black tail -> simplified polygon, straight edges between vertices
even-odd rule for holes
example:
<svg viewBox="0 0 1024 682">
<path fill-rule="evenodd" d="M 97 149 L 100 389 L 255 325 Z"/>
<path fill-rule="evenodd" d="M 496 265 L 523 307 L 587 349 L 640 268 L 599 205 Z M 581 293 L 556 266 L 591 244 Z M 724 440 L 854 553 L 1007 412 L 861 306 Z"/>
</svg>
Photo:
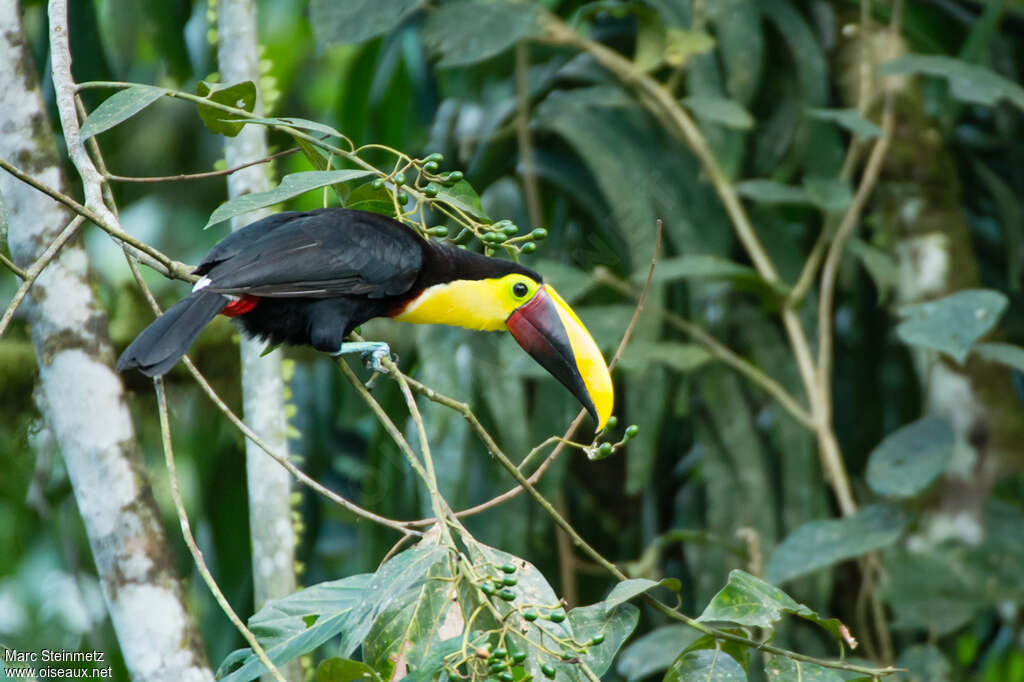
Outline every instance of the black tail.
<svg viewBox="0 0 1024 682">
<path fill-rule="evenodd" d="M 159 376 L 169 371 L 187 351 L 203 329 L 230 302 L 221 294 L 200 290 L 179 301 L 140 333 L 121 355 L 115 368 L 119 371 L 136 368 L 148 376 Z"/>
</svg>

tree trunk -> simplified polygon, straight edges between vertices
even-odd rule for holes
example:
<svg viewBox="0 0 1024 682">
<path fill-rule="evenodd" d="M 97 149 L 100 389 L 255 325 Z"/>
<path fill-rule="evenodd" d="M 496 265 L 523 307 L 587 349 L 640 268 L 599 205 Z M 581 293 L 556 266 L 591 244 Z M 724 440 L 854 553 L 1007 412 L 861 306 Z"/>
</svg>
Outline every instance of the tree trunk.
<svg viewBox="0 0 1024 682">
<path fill-rule="evenodd" d="M 120 379 L 112 368 L 114 353 L 107 335 L 107 319 L 91 288 L 87 255 L 79 239 L 69 242 L 38 278 L 25 304 L 39 367 L 43 414 L 63 454 L 94 557 L 106 603 L 131 677 L 136 680 L 199 681 L 213 680 L 194 622 L 186 608 L 184 596 L 141 458 Z M 0 128 L 0 154 L 52 187 L 63 188 L 59 158 L 22 28 L 18 2 L 0 2 Z M 0 188 L 9 210 L 9 243 L 14 261 L 27 268 L 72 219 L 56 202 L 8 175 L 0 173 Z"/>
<path fill-rule="evenodd" d="M 291 521 L 290 475 L 253 443 L 247 441 L 247 470 L 255 604 L 258 609 L 269 599 L 282 597 L 295 591 L 294 553 L 296 540 Z M 264 343 L 243 338 L 241 345 L 244 417 L 248 425 L 279 452 L 287 453 L 286 422 L 284 407 L 284 384 L 279 351 L 261 357 Z M 218 7 L 218 60 L 222 83 L 229 84 L 250 80 L 259 85 L 259 51 L 255 6 L 251 0 L 224 0 Z M 230 167 L 257 160 L 267 155 L 265 127 L 254 125 L 245 127 L 237 137 L 225 139 L 226 164 Z M 238 171 L 228 177 L 229 196 L 233 197 L 270 189 L 266 166 L 258 165 Z M 264 216 L 267 212 L 247 214 L 232 221 L 232 227 L 236 230 Z M 290 679 L 301 679 L 301 670 L 293 664 L 283 671 Z M 256 115 L 261 113 L 262 103 L 257 86 Z"/>
</svg>

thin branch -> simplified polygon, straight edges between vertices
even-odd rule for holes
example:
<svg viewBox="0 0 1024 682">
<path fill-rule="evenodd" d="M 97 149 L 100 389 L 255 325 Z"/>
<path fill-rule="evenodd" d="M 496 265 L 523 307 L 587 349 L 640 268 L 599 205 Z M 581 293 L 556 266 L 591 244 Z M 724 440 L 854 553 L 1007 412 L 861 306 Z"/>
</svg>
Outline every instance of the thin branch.
<svg viewBox="0 0 1024 682">
<path fill-rule="evenodd" d="M 222 610 L 236 628 L 244 637 L 258 658 L 278 682 L 286 682 L 278 669 L 271 661 L 251 630 L 242 622 L 225 597 L 209 570 L 193 536 L 184 503 L 181 495 L 172 446 L 166 398 L 162 377 L 153 377 L 158 402 L 160 423 L 165 460 L 168 471 L 170 490 L 177 512 L 183 536 L 199 572 Z"/>
<path fill-rule="evenodd" d="M 26 271 L 20 268 L 2 253 L 0 253 L 0 263 L 21 279 L 24 280 L 26 277 Z"/>
<path fill-rule="evenodd" d="M 384 517 L 363 508 L 324 486 L 298 468 L 287 458 L 278 453 L 244 423 L 219 396 L 188 356 L 183 356 L 184 364 L 199 386 L 215 405 L 241 433 L 287 470 L 302 484 L 357 516 L 361 517 L 405 534 L 421 536 L 421 532 L 407 527 L 407 523 Z M 135 262 L 130 255 L 126 253 L 131 271 L 155 313 L 160 315 L 160 308 L 144 280 Z"/>
<path fill-rule="evenodd" d="M 85 219 L 81 216 L 76 216 L 53 241 L 29 269 L 24 272 L 22 283 L 4 313 L 0 321 L 0 337 L 2 337 L 20 304 L 28 293 L 37 278 L 45 268 L 59 252 L 62 247 L 75 235 Z"/>
<path fill-rule="evenodd" d="M 111 222 L 87 206 L 79 203 L 67 195 L 40 182 L 1 158 L 0 168 L 22 181 L 59 202 L 78 214 L 86 218 L 95 225 L 120 241 L 131 251 L 134 258 L 168 278 L 191 282 L 195 282 L 199 277 L 191 274 L 192 266 L 176 261 L 142 241 L 138 240 L 121 230 L 116 219 Z M 103 213 L 113 216 L 104 204 Z"/>
<path fill-rule="evenodd" d="M 108 173 L 103 173 L 104 180 L 131 183 L 152 183 L 184 181 L 203 179 L 230 175 L 245 168 L 269 162 L 275 159 L 300 151 L 298 147 L 293 148 L 269 155 L 257 160 L 241 164 L 228 169 L 190 174 L 182 174 L 167 176 L 156 176 L 142 177 L 124 176 Z"/>
<path fill-rule="evenodd" d="M 663 308 L 657 308 L 657 312 L 672 325 L 698 342 L 716 358 L 734 369 L 770 395 L 799 422 L 811 430 L 815 429 L 814 419 L 781 384 L 697 325 L 678 314 Z M 635 295 L 633 285 L 609 272 L 602 270 L 597 275 L 597 280 L 627 296 Z"/>
<path fill-rule="evenodd" d="M 540 227 L 542 219 L 542 205 L 536 171 L 536 162 L 530 124 L 530 108 L 528 83 L 529 55 L 527 42 L 521 40 L 515 46 L 515 79 L 517 103 L 515 122 L 520 159 L 522 166 L 521 170 L 528 214 L 531 227 Z"/>
</svg>

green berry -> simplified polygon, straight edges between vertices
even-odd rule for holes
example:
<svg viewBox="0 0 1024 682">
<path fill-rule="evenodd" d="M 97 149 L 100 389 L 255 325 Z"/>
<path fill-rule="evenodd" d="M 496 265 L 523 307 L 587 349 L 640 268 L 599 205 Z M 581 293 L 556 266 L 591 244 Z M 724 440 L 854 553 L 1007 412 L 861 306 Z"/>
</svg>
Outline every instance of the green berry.
<svg viewBox="0 0 1024 682">
<path fill-rule="evenodd" d="M 597 450 L 593 458 L 593 459 L 598 460 L 606 458 L 610 456 L 613 452 L 613 447 L 611 443 L 604 442 L 600 445 Z"/>
<path fill-rule="evenodd" d="M 533 622 L 533 621 L 537 620 L 538 616 L 537 612 L 531 609 L 532 610 L 527 610 L 522 613 L 523 619 L 529 622 Z"/>
<path fill-rule="evenodd" d="M 381 178 L 376 178 L 371 182 L 371 187 L 378 190 L 384 187 L 384 180 Z"/>
<path fill-rule="evenodd" d="M 523 651 L 516 651 L 512 656 L 514 663 L 519 664 L 523 663 L 527 657 L 527 653 Z"/>
<path fill-rule="evenodd" d="M 406 180 L 405 174 L 403 172 L 399 172 L 394 175 L 394 182 L 396 186 L 401 186 L 405 184 Z"/>
<path fill-rule="evenodd" d="M 530 235 L 532 239 L 540 241 L 547 238 L 548 234 L 547 230 L 543 228 L 537 228 L 532 231 Z"/>
<path fill-rule="evenodd" d="M 502 682 L 514 682 L 514 675 L 510 672 L 506 671 L 498 674 L 498 679 Z"/>
<path fill-rule="evenodd" d="M 639 428 L 636 424 L 632 424 L 627 427 L 624 433 L 625 440 L 631 439 L 638 435 Z"/>
<path fill-rule="evenodd" d="M 564 612 L 560 611 L 554 611 L 547 615 L 548 620 L 558 623 L 564 621 L 566 617 Z"/>
<path fill-rule="evenodd" d="M 502 661 L 492 661 L 488 666 L 489 671 L 492 673 L 497 673 L 505 668 L 506 664 Z"/>
<path fill-rule="evenodd" d="M 424 171 L 432 173 L 438 170 L 438 163 L 431 161 L 427 161 L 423 166 Z"/>
<path fill-rule="evenodd" d="M 461 171 L 453 171 L 448 173 L 446 177 L 446 181 L 454 183 L 462 180 L 464 176 Z"/>
<path fill-rule="evenodd" d="M 609 417 L 606 423 L 605 428 L 607 430 L 614 429 L 617 425 L 618 421 L 615 415 Z"/>
<path fill-rule="evenodd" d="M 510 236 L 519 233 L 519 227 L 513 223 L 509 223 L 503 226 L 502 230 L 505 234 Z"/>
<path fill-rule="evenodd" d="M 505 588 L 498 591 L 498 595 L 502 600 L 509 601 L 513 601 L 516 597 L 515 593 L 509 589 Z"/>
<path fill-rule="evenodd" d="M 430 163 L 440 163 L 444 158 L 442 154 L 436 152 L 430 154 L 425 158 L 425 162 Z"/>
<path fill-rule="evenodd" d="M 598 645 L 602 643 L 605 639 L 605 634 L 599 634 L 590 639 L 590 645 Z"/>
<path fill-rule="evenodd" d="M 404 206 L 408 203 L 409 199 L 409 195 L 403 191 L 399 191 L 397 195 L 397 200 L 400 205 Z"/>
<path fill-rule="evenodd" d="M 487 595 L 491 596 L 495 595 L 496 591 L 493 586 L 488 583 L 484 583 L 480 588 L 482 592 Z"/>
<path fill-rule="evenodd" d="M 429 197 L 432 198 L 437 196 L 439 192 L 439 188 L 436 183 L 430 182 L 424 189 L 424 194 Z"/>
<path fill-rule="evenodd" d="M 507 574 L 511 574 L 515 573 L 517 569 L 515 565 L 511 563 L 504 563 L 500 568 L 501 571 Z"/>
<path fill-rule="evenodd" d="M 445 226 L 435 226 L 428 229 L 428 233 L 432 236 L 445 238 L 448 234 L 448 228 Z"/>
<path fill-rule="evenodd" d="M 531 241 L 523 244 L 521 248 L 521 252 L 525 254 L 529 254 L 533 253 L 536 249 L 536 244 Z"/>
<path fill-rule="evenodd" d="M 491 655 L 492 658 L 497 659 L 503 659 L 507 657 L 508 653 L 506 649 L 502 648 L 497 648 L 499 649 L 495 649 Z"/>
<path fill-rule="evenodd" d="M 552 679 L 555 677 L 555 670 L 550 664 L 544 664 L 541 666 L 541 670 L 545 677 Z"/>
<path fill-rule="evenodd" d="M 502 578 L 501 583 L 506 586 L 513 586 L 517 584 L 518 580 L 513 576 L 507 576 Z"/>
</svg>

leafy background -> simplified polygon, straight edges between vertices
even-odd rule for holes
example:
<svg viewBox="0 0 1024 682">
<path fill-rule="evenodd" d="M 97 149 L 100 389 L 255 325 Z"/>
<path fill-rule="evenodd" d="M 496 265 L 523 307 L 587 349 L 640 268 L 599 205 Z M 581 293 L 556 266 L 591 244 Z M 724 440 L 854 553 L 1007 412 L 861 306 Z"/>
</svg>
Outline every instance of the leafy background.
<svg viewBox="0 0 1024 682">
<path fill-rule="evenodd" d="M 564 454 L 540 487 L 598 549 L 639 578 L 679 577 L 684 611 L 697 615 L 739 567 L 784 587 L 798 600 L 859 630 L 876 628 L 859 601 L 862 565 L 850 560 L 880 549 L 882 596 L 896 659 L 924 680 L 1024 680 L 1021 606 L 1024 590 L 1024 480 L 1019 476 L 1022 374 L 994 364 L 975 370 L 1000 419 L 987 442 L 955 442 L 947 421 L 928 416 L 919 345 L 965 357 L 973 340 L 941 331 L 969 329 L 953 308 L 907 310 L 897 305 L 910 277 L 901 254 L 909 237 L 936 231 L 952 240 L 958 286 L 1001 291 L 965 301 L 966 310 L 988 309 L 999 330 L 986 341 L 1024 344 L 1021 291 L 1024 176 L 1023 3 L 923 1 L 907 2 L 901 35 L 914 56 L 886 66 L 893 72 L 926 73 L 900 97 L 898 129 L 882 178 L 839 273 L 834 390 L 837 431 L 863 510 L 840 521 L 820 469 L 814 438 L 761 391 L 695 347 L 664 310 L 696 322 L 801 396 L 797 370 L 774 316 L 778 296 L 747 268 L 724 211 L 697 161 L 617 80 L 572 49 L 530 43 L 526 79 L 546 241 L 524 261 L 542 271 L 572 303 L 606 352 L 615 349 L 634 302 L 594 277 L 600 267 L 623 279 L 641 279 L 653 251 L 656 218 L 665 219 L 664 256 L 634 342 L 616 375 L 620 423 L 641 427 L 624 452 L 597 463 Z M 682 55 L 678 92 L 748 204 L 758 233 L 787 283 L 795 282 L 826 216 L 843 211 L 853 191 L 837 179 L 851 134 L 876 134 L 862 117 L 843 118 L 859 63 L 845 28 L 857 19 L 857 3 L 786 0 L 653 0 L 647 3 L 542 3 L 560 16 L 590 22 L 591 35 L 657 74 L 671 74 L 659 55 Z M 402 0 L 338 3 L 260 2 L 264 97 L 273 114 L 305 117 L 332 125 L 358 143 L 383 143 L 415 155 L 444 152 L 446 168 L 463 170 L 491 216 L 529 225 L 516 129 L 515 41 L 534 27 L 525 6 L 447 2 L 429 11 Z M 0 446 L 7 468 L 0 480 L 0 547 L 0 616 L 0 639 L 12 646 L 117 651 L 67 477 L 31 402 L 34 360 L 23 320 L 0 341 Z M 564 428 L 578 409 L 564 390 L 537 370 L 508 337 L 372 322 L 365 334 L 391 342 L 405 368 L 436 389 L 468 400 L 510 453 L 519 453 Z M 312 476 L 382 514 L 400 519 L 430 515 L 430 506 L 387 436 L 329 363 L 298 350 L 289 356 L 292 449 Z M 70 4 L 77 80 L 126 80 L 191 90 L 214 70 L 213 5 L 180 1 L 97 0 Z M 252 612 L 241 436 L 211 413 L 184 373 L 169 376 L 180 475 L 206 559 L 239 612 Z M 112 171 L 126 175 L 169 175 L 217 168 L 222 146 L 189 108 L 162 101 L 103 136 Z M 225 195 L 223 180 L 116 186 L 126 229 L 182 261 L 195 263 L 226 229 L 199 230 Z M 466 522 L 479 539 L 532 562 L 572 604 L 591 604 L 605 597 L 612 582 L 585 560 L 557 550 L 552 523 L 523 496 Z M 395 538 L 316 498 L 300 498 L 302 582 L 310 584 L 373 571 Z M 423 404 L 442 491 L 456 510 L 487 499 L 510 485 L 456 414 Z M 116 345 L 125 345 L 150 317 L 116 248 L 96 231 L 87 239 Z M 695 634 L 644 609 L 638 631 L 607 675 L 635 679 L 663 672 Z M 239 404 L 234 329 L 220 320 L 201 338 L 192 355 L 231 404 Z M 212 661 L 242 645 L 198 581 L 189 592 Z M 159 430 L 149 382 L 129 374 L 138 429 L 154 471 L 160 471 Z M 775 642 L 812 654 L 832 653 L 826 634 L 788 620 Z M 984 484 L 962 487 L 947 477 L 971 446 L 990 452 Z M 46 64 L 45 6 L 29 3 L 25 16 L 38 65 Z M 973 353 L 1021 368 L 1019 348 L 987 344 Z M 158 474 L 156 492 L 173 538 L 178 532 L 166 485 Z M 395 386 L 381 383 L 375 395 L 395 414 L 405 408 Z M 182 293 L 181 286 L 146 274 L 166 305 Z M 300 155 L 278 161 L 277 176 L 309 168 Z M 290 208 L 315 207 L 322 198 L 316 192 L 287 202 Z M 814 292 L 801 312 L 808 330 L 816 328 Z M 888 2 L 869 6 L 880 22 L 889 19 Z M 192 564 L 182 548 L 179 568 L 191 577 Z M 979 78 L 978 65 L 1006 80 Z M 85 93 L 90 110 L 106 95 Z M 4 277 L 0 299 L 17 285 Z"/>
</svg>

